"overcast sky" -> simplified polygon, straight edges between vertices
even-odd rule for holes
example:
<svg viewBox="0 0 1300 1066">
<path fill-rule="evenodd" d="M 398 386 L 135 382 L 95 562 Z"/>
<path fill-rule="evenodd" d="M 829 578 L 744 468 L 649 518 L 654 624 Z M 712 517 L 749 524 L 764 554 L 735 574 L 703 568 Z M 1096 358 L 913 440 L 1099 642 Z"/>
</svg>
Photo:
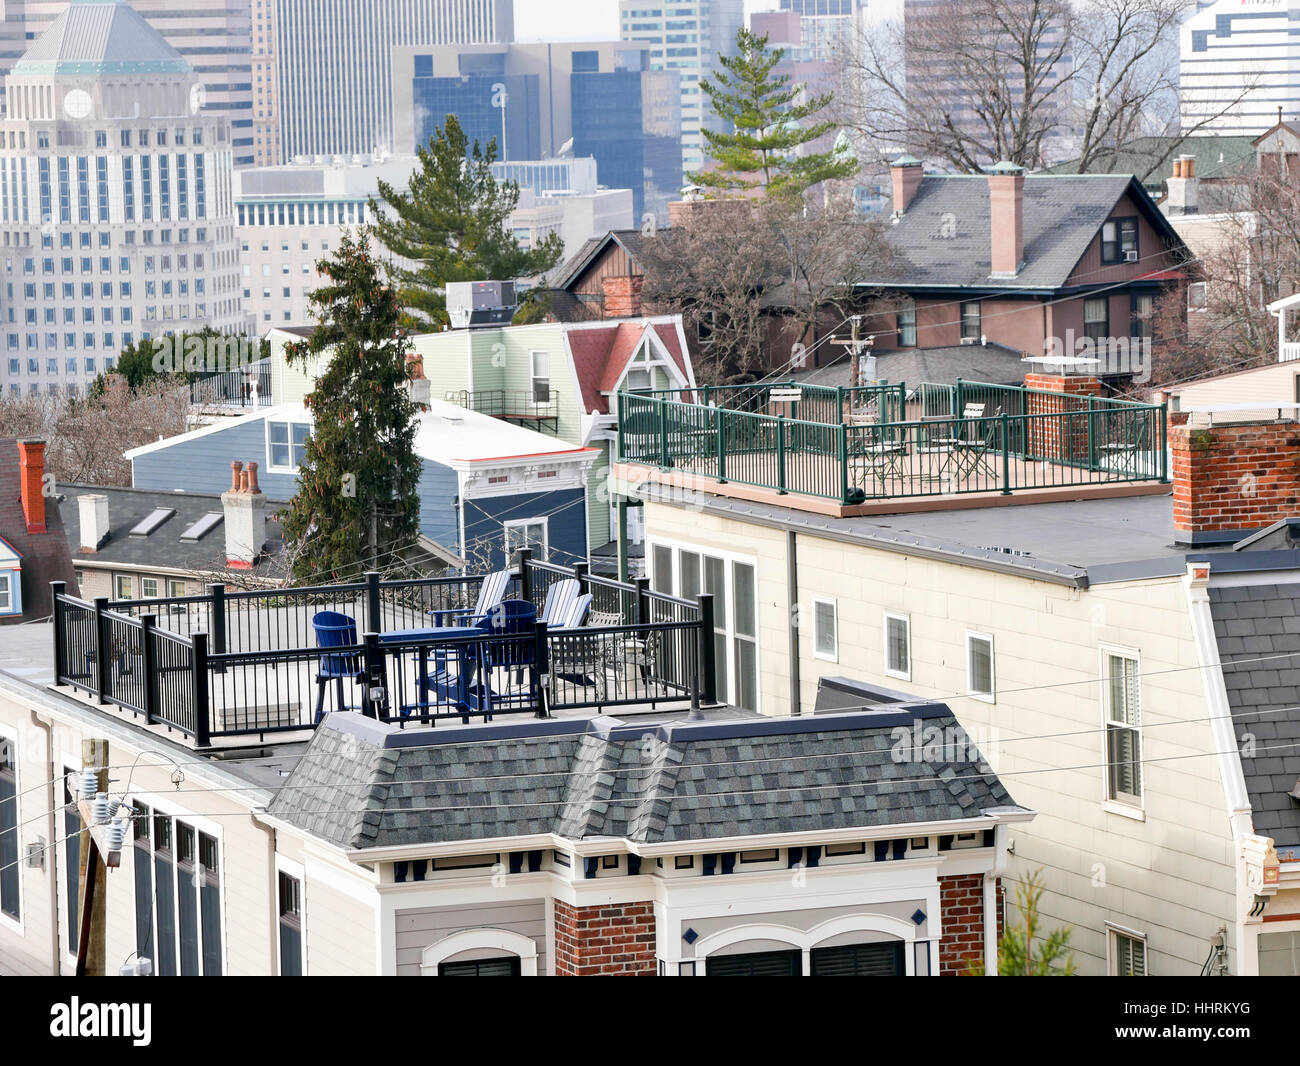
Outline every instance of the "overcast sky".
<svg viewBox="0 0 1300 1066">
<path fill-rule="evenodd" d="M 618 38 L 618 0 L 514 0 L 516 39 L 521 41 L 536 40 L 592 41 Z M 777 0 L 745 0 L 745 12 L 773 10 L 778 7 Z"/>
</svg>

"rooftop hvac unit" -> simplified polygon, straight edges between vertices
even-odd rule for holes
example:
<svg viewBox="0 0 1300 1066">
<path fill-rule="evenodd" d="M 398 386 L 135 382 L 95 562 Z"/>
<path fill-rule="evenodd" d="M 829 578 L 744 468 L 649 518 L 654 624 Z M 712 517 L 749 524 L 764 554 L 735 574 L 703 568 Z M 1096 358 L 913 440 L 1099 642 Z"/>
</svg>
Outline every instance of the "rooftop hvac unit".
<svg viewBox="0 0 1300 1066">
<path fill-rule="evenodd" d="M 446 306 L 451 326 L 456 329 L 479 328 L 509 324 L 517 307 L 515 283 L 511 281 L 481 281 L 477 282 L 449 282 L 446 287 Z"/>
</svg>

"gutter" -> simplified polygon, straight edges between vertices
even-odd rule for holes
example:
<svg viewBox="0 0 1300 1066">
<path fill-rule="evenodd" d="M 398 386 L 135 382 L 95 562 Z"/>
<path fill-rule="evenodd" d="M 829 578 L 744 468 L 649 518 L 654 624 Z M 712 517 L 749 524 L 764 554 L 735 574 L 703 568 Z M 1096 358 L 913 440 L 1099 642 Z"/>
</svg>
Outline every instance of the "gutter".
<svg viewBox="0 0 1300 1066">
<path fill-rule="evenodd" d="M 46 783 L 46 796 L 48 845 L 45 852 L 48 857 L 48 866 L 50 878 L 49 896 L 51 953 L 55 976 L 59 975 L 61 958 L 58 919 L 57 869 L 58 853 L 55 816 L 56 798 L 56 783 L 62 777 L 49 779 Z M 41 718 L 33 708 L 29 713 L 32 724 L 45 734 L 46 750 L 45 765 L 49 772 L 53 773 L 55 763 L 53 745 L 53 723 Z"/>
<path fill-rule="evenodd" d="M 801 716 L 800 637 L 800 628 L 798 575 L 797 552 L 797 532 L 791 528 L 787 533 L 787 596 L 791 615 L 788 627 L 790 664 L 789 669 L 789 697 L 792 716 Z"/>
</svg>

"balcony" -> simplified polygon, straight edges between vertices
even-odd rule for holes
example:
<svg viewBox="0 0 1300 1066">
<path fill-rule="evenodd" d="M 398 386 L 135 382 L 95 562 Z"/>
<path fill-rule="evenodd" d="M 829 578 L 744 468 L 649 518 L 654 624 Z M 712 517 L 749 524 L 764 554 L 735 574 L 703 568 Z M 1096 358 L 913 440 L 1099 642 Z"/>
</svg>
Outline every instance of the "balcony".
<svg viewBox="0 0 1300 1066">
<path fill-rule="evenodd" d="M 349 709 L 396 724 L 483 720 L 511 714 L 559 716 L 618 706 L 683 707 L 713 702 L 713 639 L 713 603 L 708 595 L 691 602 L 651 591 L 644 580 L 627 584 L 590 575 L 582 564 L 570 570 L 538 561 L 521 552 L 520 566 L 509 572 L 504 598 L 532 604 L 540 618 L 551 584 L 573 578 L 592 598 L 588 624 L 575 628 L 554 628 L 541 621 L 524 626 L 466 625 L 431 631 L 430 613 L 473 612 L 485 576 L 382 581 L 372 572 L 356 583 L 243 592 L 212 585 L 204 595 L 162 599 L 88 602 L 68 595 L 61 583 L 54 583 L 53 641 L 56 683 L 72 694 L 201 748 L 307 738 L 325 713 Z M 356 621 L 349 639 L 322 647 L 314 621 L 320 611 Z"/>
<path fill-rule="evenodd" d="M 547 429 L 552 433 L 558 432 L 559 391 L 553 388 L 513 390 L 500 389 L 451 391 L 445 397 L 450 402 L 477 412 L 538 430 Z"/>
<path fill-rule="evenodd" d="M 265 359 L 237 369 L 202 374 L 189 382 L 190 403 L 202 409 L 214 409 L 219 411 L 252 410 L 271 406 L 271 359 Z"/>
<path fill-rule="evenodd" d="M 783 383 L 619 394 L 620 479 L 625 483 L 644 481 L 839 515 L 987 504 L 987 500 L 1022 494 L 1045 499 L 1168 490 L 1165 407 L 1078 394 L 960 381 L 954 384 L 888 385 L 840 388 Z"/>
</svg>

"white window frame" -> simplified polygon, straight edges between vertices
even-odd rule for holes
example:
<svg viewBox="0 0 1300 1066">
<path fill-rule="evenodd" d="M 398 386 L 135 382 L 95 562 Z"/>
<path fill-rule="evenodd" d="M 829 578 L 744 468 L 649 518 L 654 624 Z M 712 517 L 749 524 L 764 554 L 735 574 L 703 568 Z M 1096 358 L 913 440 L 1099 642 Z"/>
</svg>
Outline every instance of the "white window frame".
<svg viewBox="0 0 1300 1066">
<path fill-rule="evenodd" d="M 503 521 L 503 550 L 508 564 L 514 551 L 521 547 L 527 546 L 529 542 L 525 531 L 523 542 L 515 547 L 511 547 L 511 531 L 517 529 L 535 525 L 542 525 L 542 560 L 549 559 L 549 516 L 536 517 Z"/>
<path fill-rule="evenodd" d="M 297 880 L 299 887 L 300 921 L 301 929 L 302 975 L 308 977 L 308 921 L 307 880 L 305 874 L 305 867 L 277 852 L 275 856 L 276 888 L 272 902 L 273 914 L 276 935 L 275 946 L 276 968 L 277 975 L 282 974 L 282 960 L 279 945 L 279 874 L 284 874 Z"/>
<path fill-rule="evenodd" d="M 159 594 L 158 583 L 160 579 L 155 576 L 146 576 L 142 575 L 140 578 L 141 599 L 152 599 L 159 598 Z M 146 582 L 153 582 L 154 588 L 152 592 L 146 591 Z"/>
<path fill-rule="evenodd" d="M 129 574 L 114 573 L 113 578 L 113 596 L 114 600 L 130 600 L 136 598 L 131 590 L 134 588 L 133 581 L 133 575 Z M 122 582 L 126 583 L 127 591 L 124 595 L 121 591 Z"/>
<path fill-rule="evenodd" d="M 299 469 L 298 464 L 293 463 L 294 450 L 293 433 L 295 426 L 306 425 L 310 437 L 310 423 L 298 422 L 291 420 L 278 420 L 266 419 L 264 425 L 264 431 L 266 455 L 266 468 L 267 472 L 290 473 L 296 474 Z M 270 431 L 273 425 L 277 426 L 284 425 L 288 431 L 287 444 L 289 451 L 290 464 L 286 466 L 274 463 Z M 305 451 L 305 441 L 303 446 Z"/>
<path fill-rule="evenodd" d="M 987 703 L 996 703 L 996 675 L 995 642 L 992 634 L 970 630 L 965 632 L 966 684 L 966 692 L 969 697 Z M 990 687 L 987 692 L 976 691 L 971 660 L 972 645 L 975 641 L 987 641 L 989 652 L 989 675 Z"/>
<path fill-rule="evenodd" d="M 1145 776 L 1143 758 L 1141 659 L 1139 651 L 1130 647 L 1103 644 L 1099 646 L 1099 699 L 1102 730 L 1101 760 L 1102 770 L 1102 805 L 1106 811 L 1137 820 L 1145 820 Z M 1113 656 L 1134 661 L 1138 681 L 1138 692 L 1136 726 L 1122 726 L 1136 732 L 1138 748 L 1139 790 L 1135 801 L 1113 798 L 1110 793 L 1110 775 L 1109 740 L 1112 721 L 1110 714 L 1110 684 L 1109 659 Z"/>
<path fill-rule="evenodd" d="M 763 685 L 761 628 L 762 624 L 759 595 L 759 561 L 757 557 L 718 549 L 709 545 L 646 536 L 645 551 L 647 574 L 651 579 L 653 589 L 658 587 L 658 575 L 654 573 L 655 547 L 661 547 L 669 550 L 672 570 L 669 583 L 670 595 L 681 596 L 681 574 L 680 557 L 682 552 L 693 553 L 700 557 L 700 589 L 706 590 L 704 557 L 708 556 L 723 562 L 723 596 L 714 598 L 715 630 L 720 630 L 725 642 L 726 666 L 726 691 L 718 691 L 717 696 L 721 702 L 736 704 L 737 682 L 736 659 L 738 642 L 752 642 L 755 649 L 755 675 L 754 680 L 755 706 L 760 712 L 763 705 Z M 735 568 L 737 564 L 752 567 L 755 573 L 754 592 L 754 611 L 755 635 L 751 637 L 736 634 L 734 605 L 735 589 Z"/>
<path fill-rule="evenodd" d="M 531 349 L 529 355 L 530 396 L 533 404 L 550 404 L 551 397 L 550 351 L 543 349 Z M 546 391 L 546 396 L 543 400 L 538 398 L 538 384 L 544 384 Z M 542 363 L 541 371 L 539 374 L 538 365 L 539 356 Z"/>
<path fill-rule="evenodd" d="M 838 612 L 837 601 L 832 598 L 813 596 L 811 600 L 812 608 L 812 646 L 814 658 L 831 662 L 838 663 Z M 818 631 L 818 606 L 829 607 L 831 614 L 831 639 L 832 649 L 828 652 L 819 650 Z"/>
<path fill-rule="evenodd" d="M 184 579 L 176 578 L 169 578 L 166 585 L 168 597 L 181 597 L 187 594 L 186 583 Z M 179 586 L 179 591 L 176 590 L 175 586 Z"/>
<path fill-rule="evenodd" d="M 13 594 L 13 586 L 15 579 L 19 577 L 20 571 L 6 569 L 0 571 L 0 591 L 3 595 L 3 599 L 0 599 L 0 615 L 5 615 L 15 613 L 14 608 L 15 598 Z"/>
<path fill-rule="evenodd" d="M 1118 972 L 1119 961 L 1118 938 L 1122 937 L 1136 944 L 1140 944 L 1143 957 L 1143 976 L 1151 976 L 1149 961 L 1149 948 L 1147 934 L 1110 922 L 1105 922 L 1107 934 L 1107 975 L 1112 976 L 1121 976 Z"/>
<path fill-rule="evenodd" d="M 1204 281 L 1189 282 L 1187 290 L 1187 311 L 1192 312 L 1203 312 L 1207 310 L 1208 294 L 1208 283 Z M 1199 303 L 1193 300 L 1193 291 L 1199 292 Z"/>
<path fill-rule="evenodd" d="M 25 894 L 25 883 L 26 855 L 23 840 L 23 792 L 22 779 L 23 773 L 20 756 L 21 746 L 17 728 L 5 722 L 0 722 L 0 748 L 7 745 L 14 765 L 15 814 L 18 855 L 18 920 L 0 910 L 0 929 L 7 929 L 21 937 L 25 935 L 24 924 L 27 911 L 27 900 Z M 44 859 L 47 864 L 53 860 L 47 850 Z M 51 848 L 58 846 L 55 842 L 49 842 Z"/>
<path fill-rule="evenodd" d="M 912 662 L 913 658 L 912 649 L 910 615 L 898 612 L 884 611 L 882 618 L 882 652 L 883 668 L 885 675 L 910 682 L 912 675 Z M 904 672 L 890 666 L 889 625 L 891 621 L 901 621 L 906 629 L 907 668 Z"/>
</svg>

